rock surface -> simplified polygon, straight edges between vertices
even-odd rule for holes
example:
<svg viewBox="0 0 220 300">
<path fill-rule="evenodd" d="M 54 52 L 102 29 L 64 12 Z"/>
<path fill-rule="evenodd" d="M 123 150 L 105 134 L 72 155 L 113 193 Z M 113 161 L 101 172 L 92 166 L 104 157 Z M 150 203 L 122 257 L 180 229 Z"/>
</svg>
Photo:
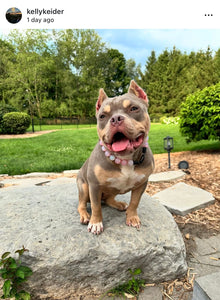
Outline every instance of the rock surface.
<svg viewBox="0 0 220 300">
<path fill-rule="evenodd" d="M 171 214 L 157 201 L 144 194 L 138 209 L 142 223 L 141 230 L 125 226 L 125 212 L 121 212 L 103 205 L 104 232 L 99 236 L 95 236 L 87 232 L 87 226 L 80 224 L 77 210 L 78 196 L 75 180 L 64 180 L 58 178 L 42 185 L 22 185 L 5 187 L 0 189 L 0 254 L 7 251 L 13 252 L 24 245 L 30 251 L 24 255 L 24 262 L 32 268 L 33 274 L 28 281 L 29 287 L 34 299 L 77 299 L 74 295 L 100 294 L 131 278 L 128 269 L 140 268 L 142 272 L 141 277 L 149 282 L 159 282 L 176 278 L 184 274 L 187 269 L 185 258 L 185 246 L 177 226 Z M 127 194 L 117 197 L 123 201 L 129 201 L 131 195 Z"/>
</svg>

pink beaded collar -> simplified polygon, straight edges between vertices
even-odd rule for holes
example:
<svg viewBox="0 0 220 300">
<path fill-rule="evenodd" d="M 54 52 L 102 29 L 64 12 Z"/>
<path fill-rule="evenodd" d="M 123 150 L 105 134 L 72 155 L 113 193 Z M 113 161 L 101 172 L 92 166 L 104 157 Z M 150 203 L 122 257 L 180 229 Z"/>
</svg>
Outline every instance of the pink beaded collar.
<svg viewBox="0 0 220 300">
<path fill-rule="evenodd" d="M 119 165 L 125 166 L 127 165 L 129 166 L 138 165 L 143 162 L 145 156 L 146 150 L 146 149 L 148 146 L 148 135 L 144 142 L 143 141 L 142 155 L 140 161 L 135 161 L 131 160 L 121 159 L 112 154 L 111 153 L 111 152 L 106 149 L 102 141 L 100 139 L 99 143 L 103 152 L 104 152 L 105 156 L 109 158 L 112 162 L 114 162 Z"/>
</svg>

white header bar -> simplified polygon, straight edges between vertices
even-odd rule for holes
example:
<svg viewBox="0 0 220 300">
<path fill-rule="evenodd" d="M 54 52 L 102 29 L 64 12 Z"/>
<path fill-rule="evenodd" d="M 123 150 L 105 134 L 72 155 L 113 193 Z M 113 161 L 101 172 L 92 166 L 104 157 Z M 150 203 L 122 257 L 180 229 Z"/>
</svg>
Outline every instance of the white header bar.
<svg viewBox="0 0 220 300">
<path fill-rule="evenodd" d="M 44 1 L 10 0 L 8 1 L 2 1 L 0 9 L 0 29 L 6 30 L 13 29 L 56 29 L 79 28 L 90 29 L 159 29 L 163 28 L 168 29 L 220 29 L 220 1 L 218 0 L 138 0 L 66 0 L 60 1 L 54 0 Z M 14 7 L 18 8 L 22 14 L 21 20 L 17 23 L 9 23 L 6 18 L 6 13 L 9 9 Z M 12 14 L 15 14 L 15 10 L 12 10 Z"/>
</svg>

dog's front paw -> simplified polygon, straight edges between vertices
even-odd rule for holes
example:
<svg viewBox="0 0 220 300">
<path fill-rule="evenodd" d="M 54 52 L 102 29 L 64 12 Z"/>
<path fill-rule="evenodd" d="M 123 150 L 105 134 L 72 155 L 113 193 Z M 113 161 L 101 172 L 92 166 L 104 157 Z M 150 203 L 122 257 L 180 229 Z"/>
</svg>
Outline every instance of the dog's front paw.
<svg viewBox="0 0 220 300">
<path fill-rule="evenodd" d="M 136 215 L 132 216 L 127 216 L 126 221 L 126 225 L 134 227 L 138 229 L 140 228 L 141 222 L 138 216 Z"/>
<path fill-rule="evenodd" d="M 97 223 L 94 224 L 90 223 L 88 225 L 88 231 L 92 233 L 97 235 L 101 233 L 101 231 L 102 233 L 104 229 L 103 228 L 103 223 L 101 222 Z"/>
</svg>

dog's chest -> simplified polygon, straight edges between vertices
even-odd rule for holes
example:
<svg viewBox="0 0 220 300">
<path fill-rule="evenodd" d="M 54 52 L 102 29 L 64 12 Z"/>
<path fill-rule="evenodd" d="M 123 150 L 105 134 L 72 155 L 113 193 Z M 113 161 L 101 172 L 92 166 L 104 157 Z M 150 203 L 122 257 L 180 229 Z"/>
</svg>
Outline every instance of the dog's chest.
<svg viewBox="0 0 220 300">
<path fill-rule="evenodd" d="M 110 185 L 110 187 L 115 188 L 120 191 L 118 192 L 120 193 L 124 193 L 132 189 L 142 181 L 145 177 L 145 175 L 143 174 L 139 174 L 136 172 L 135 171 L 133 166 L 122 166 L 120 176 L 116 177 L 110 178 L 107 180 Z"/>
</svg>

